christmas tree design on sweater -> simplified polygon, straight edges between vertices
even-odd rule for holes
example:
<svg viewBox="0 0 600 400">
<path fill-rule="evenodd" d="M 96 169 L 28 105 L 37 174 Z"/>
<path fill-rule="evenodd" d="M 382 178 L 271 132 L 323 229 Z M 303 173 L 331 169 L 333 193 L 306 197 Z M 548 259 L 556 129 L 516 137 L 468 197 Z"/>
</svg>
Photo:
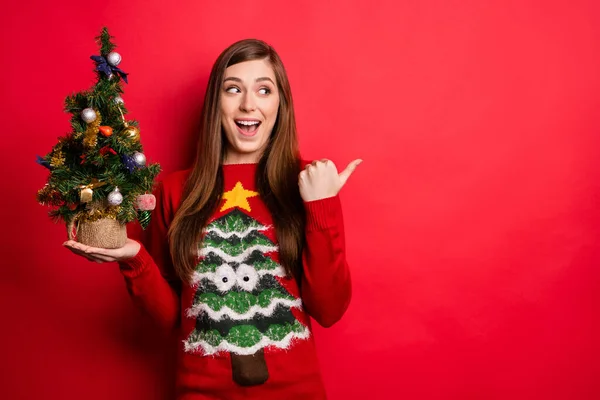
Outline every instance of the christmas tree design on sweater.
<svg viewBox="0 0 600 400">
<path fill-rule="evenodd" d="M 247 199 L 259 194 L 245 189 L 239 181 L 232 190 L 224 193 L 223 197 L 226 201 L 220 212 L 232 210 L 207 225 L 202 248 L 199 249 L 200 261 L 193 276 L 193 282 L 196 292 L 192 306 L 186 311 L 188 316 L 196 319 L 196 326 L 185 342 L 185 351 L 194 351 L 200 348 L 204 355 L 212 355 L 224 350 L 231 354 L 233 378 L 240 385 L 251 385 L 263 383 L 268 379 L 268 371 L 264 358 L 263 349 L 270 346 L 282 349 L 290 348 L 294 340 L 309 338 L 309 329 L 298 321 L 292 313 L 292 308 L 301 309 L 302 305 L 301 299 L 290 294 L 279 281 L 285 278 L 285 269 L 267 254 L 279 251 L 278 247 L 263 233 L 272 227 L 265 226 L 250 216 L 252 211 Z"/>
</svg>

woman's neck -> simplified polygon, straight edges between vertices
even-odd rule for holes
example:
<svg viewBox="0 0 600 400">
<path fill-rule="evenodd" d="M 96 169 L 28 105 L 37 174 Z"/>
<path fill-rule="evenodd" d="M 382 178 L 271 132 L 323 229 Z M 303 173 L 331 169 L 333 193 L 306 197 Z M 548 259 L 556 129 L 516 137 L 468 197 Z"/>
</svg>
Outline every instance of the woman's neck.
<svg viewBox="0 0 600 400">
<path fill-rule="evenodd" d="M 222 165 L 227 165 L 250 164 L 258 164 L 262 154 L 262 151 L 258 151 L 246 153 L 239 152 L 233 151 L 228 148 L 225 153 L 223 158 Z"/>
<path fill-rule="evenodd" d="M 259 157 L 257 157 L 253 155 L 247 154 L 249 155 L 241 154 L 239 155 L 226 155 L 223 159 L 223 165 L 227 165 L 250 164 L 258 164 Z"/>
<path fill-rule="evenodd" d="M 251 161 L 243 162 L 245 161 L 235 162 L 223 161 L 222 165 L 224 166 L 243 165 L 254 165 L 258 164 L 258 161 Z"/>
</svg>

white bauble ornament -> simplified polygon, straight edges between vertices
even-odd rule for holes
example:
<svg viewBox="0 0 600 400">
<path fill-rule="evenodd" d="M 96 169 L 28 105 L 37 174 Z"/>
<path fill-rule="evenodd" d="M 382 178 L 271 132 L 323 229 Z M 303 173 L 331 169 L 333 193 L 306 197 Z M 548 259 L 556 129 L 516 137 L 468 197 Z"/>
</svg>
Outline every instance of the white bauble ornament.
<svg viewBox="0 0 600 400">
<path fill-rule="evenodd" d="M 114 98 L 114 103 L 117 104 L 124 104 L 124 101 L 122 97 L 120 96 L 118 96 Z"/>
<path fill-rule="evenodd" d="M 96 120 L 97 116 L 96 112 L 91 108 L 86 108 L 81 112 L 81 116 L 84 121 L 89 124 L 90 123 Z"/>
<path fill-rule="evenodd" d="M 111 205 L 116 206 L 121 204 L 123 200 L 123 197 L 118 188 L 115 188 L 108 196 L 108 203 Z"/>
<path fill-rule="evenodd" d="M 146 157 L 143 153 L 139 152 L 134 152 L 132 158 L 133 156 L 134 163 L 135 163 L 137 167 L 141 168 L 145 166 L 146 164 Z"/>
<path fill-rule="evenodd" d="M 116 52 L 110 52 L 106 57 L 108 64 L 114 67 L 118 66 L 120 63 L 122 59 L 120 54 Z"/>
</svg>

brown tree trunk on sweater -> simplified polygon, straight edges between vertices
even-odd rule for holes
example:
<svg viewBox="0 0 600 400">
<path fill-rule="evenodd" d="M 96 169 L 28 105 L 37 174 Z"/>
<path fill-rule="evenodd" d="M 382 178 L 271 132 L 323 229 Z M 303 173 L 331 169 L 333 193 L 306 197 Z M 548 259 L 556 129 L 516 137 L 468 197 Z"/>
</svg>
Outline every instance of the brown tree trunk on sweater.
<svg viewBox="0 0 600 400">
<path fill-rule="evenodd" d="M 268 369 L 267 368 L 263 349 L 262 349 L 251 355 L 239 355 L 231 353 L 232 376 L 234 381 L 241 386 L 251 386 L 265 383 L 269 377 Z"/>
</svg>

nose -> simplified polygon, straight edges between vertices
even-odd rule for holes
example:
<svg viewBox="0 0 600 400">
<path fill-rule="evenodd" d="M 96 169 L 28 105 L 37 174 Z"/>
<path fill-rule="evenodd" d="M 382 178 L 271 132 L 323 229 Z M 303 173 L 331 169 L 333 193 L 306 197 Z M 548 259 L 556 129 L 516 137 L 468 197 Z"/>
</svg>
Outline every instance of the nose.
<svg viewBox="0 0 600 400">
<path fill-rule="evenodd" d="M 247 92 L 243 95 L 240 105 L 240 109 L 243 111 L 248 112 L 256 110 L 256 103 L 254 97 L 251 93 Z"/>
</svg>

